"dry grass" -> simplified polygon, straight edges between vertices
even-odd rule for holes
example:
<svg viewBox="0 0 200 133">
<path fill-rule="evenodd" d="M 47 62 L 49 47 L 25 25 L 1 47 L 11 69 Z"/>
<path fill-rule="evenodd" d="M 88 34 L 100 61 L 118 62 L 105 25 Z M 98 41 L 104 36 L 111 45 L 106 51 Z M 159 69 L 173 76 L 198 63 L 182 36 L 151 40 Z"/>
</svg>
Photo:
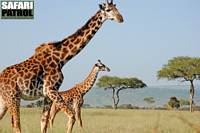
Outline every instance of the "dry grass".
<svg viewBox="0 0 200 133">
<path fill-rule="evenodd" d="M 171 111 L 149 110 L 121 110 L 99 109 L 84 109 L 82 113 L 83 118 L 83 123 L 84 129 L 80 128 L 76 122 L 73 133 L 200 133 L 200 112 L 196 112 L 192 113 L 184 111 Z M 21 109 L 21 121 L 22 129 L 23 133 L 40 133 L 40 123 L 41 109 Z M 67 121 L 65 115 L 61 112 L 56 117 L 54 125 L 53 130 L 49 130 L 49 133 L 53 132 L 54 133 L 65 133 L 65 125 Z M 10 116 L 7 114 L 5 118 L 0 121 L 0 133 L 11 133 L 12 131 L 10 124 Z"/>
</svg>

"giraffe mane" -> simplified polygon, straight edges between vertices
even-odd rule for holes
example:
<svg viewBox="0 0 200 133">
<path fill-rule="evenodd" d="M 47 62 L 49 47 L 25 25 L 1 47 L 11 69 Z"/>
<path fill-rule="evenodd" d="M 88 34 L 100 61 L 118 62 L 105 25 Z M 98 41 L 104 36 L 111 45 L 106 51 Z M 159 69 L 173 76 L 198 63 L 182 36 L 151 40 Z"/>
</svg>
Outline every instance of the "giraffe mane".
<svg viewBox="0 0 200 133">
<path fill-rule="evenodd" d="M 85 26 L 83 26 L 77 30 L 77 31 L 70 35 L 66 38 L 61 41 L 54 42 L 54 44 L 53 45 L 57 48 L 59 48 L 62 44 L 63 43 L 68 39 L 72 37 L 75 37 L 85 33 L 81 32 L 86 29 L 88 29 L 89 26 L 90 28 L 89 24 L 91 20 L 95 18 L 97 13 L 101 13 L 100 12 L 99 10 L 95 15 L 90 18 L 84 25 Z"/>
<path fill-rule="evenodd" d="M 35 49 L 36 54 L 37 53 L 40 52 L 46 48 L 48 46 L 45 44 L 41 44 L 41 45 L 36 48 Z"/>
<path fill-rule="evenodd" d="M 100 13 L 100 11 L 99 11 L 87 21 L 84 26 L 80 28 L 74 33 L 70 35 L 66 38 L 60 41 L 57 41 L 49 43 L 45 43 L 36 48 L 35 51 L 37 53 L 46 51 L 46 49 L 47 49 L 51 48 L 49 49 L 55 48 L 59 50 L 62 46 L 63 43 L 70 38 L 78 36 L 82 34 L 84 34 L 83 30 L 88 29 L 90 21 L 95 18 L 97 13 Z"/>
<path fill-rule="evenodd" d="M 46 49 L 53 49 L 54 48 L 53 44 L 55 43 L 49 43 L 51 44 L 47 43 L 43 43 L 45 44 L 42 44 L 35 49 L 35 53 L 38 53 L 43 52 L 48 50 Z"/>
<path fill-rule="evenodd" d="M 52 43 L 52 44 L 55 48 L 60 49 L 65 40 L 65 39 L 61 41 L 58 41 Z"/>
</svg>

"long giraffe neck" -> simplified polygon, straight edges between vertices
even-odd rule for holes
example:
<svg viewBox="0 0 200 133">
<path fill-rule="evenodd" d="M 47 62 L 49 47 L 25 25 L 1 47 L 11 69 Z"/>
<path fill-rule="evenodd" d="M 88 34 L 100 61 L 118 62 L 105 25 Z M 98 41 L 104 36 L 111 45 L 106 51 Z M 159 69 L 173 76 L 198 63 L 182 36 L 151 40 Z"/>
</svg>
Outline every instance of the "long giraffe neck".
<svg viewBox="0 0 200 133">
<path fill-rule="evenodd" d="M 73 57 L 76 55 L 85 47 L 95 34 L 100 28 L 105 20 L 101 11 L 98 11 L 94 16 L 89 19 L 87 23 L 81 28 L 76 31 L 75 33 L 59 42 L 55 43 L 54 46 L 56 46 L 58 50 L 57 53 L 60 57 L 60 63 L 62 67 L 66 62 L 67 62 Z M 54 53 L 56 54 L 56 52 Z"/>
<path fill-rule="evenodd" d="M 77 85 L 79 87 L 77 87 L 79 92 L 83 95 L 82 96 L 84 95 L 91 89 L 95 82 L 97 78 L 99 72 L 99 68 L 98 68 L 94 66 L 92 70 L 85 80 L 81 83 Z"/>
</svg>

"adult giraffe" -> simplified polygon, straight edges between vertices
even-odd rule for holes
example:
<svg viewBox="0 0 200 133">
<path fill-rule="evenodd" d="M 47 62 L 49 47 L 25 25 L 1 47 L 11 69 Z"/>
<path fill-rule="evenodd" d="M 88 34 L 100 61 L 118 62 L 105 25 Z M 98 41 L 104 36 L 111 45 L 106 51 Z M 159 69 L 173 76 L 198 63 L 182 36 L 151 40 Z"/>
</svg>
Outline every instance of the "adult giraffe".
<svg viewBox="0 0 200 133">
<path fill-rule="evenodd" d="M 35 54 L 28 59 L 18 64 L 10 66 L 3 70 L 0 74 L 0 121 L 5 114 L 8 109 L 11 115 L 11 124 L 14 129 L 15 133 L 21 133 L 20 118 L 20 103 L 21 99 L 28 100 L 35 100 L 44 97 L 44 105 L 43 112 L 41 120 L 41 132 L 44 133 L 46 132 L 46 124 L 45 124 L 48 119 L 50 108 L 53 100 L 67 115 L 73 117 L 72 110 L 69 109 L 60 95 L 59 96 L 58 90 L 63 80 L 63 75 L 61 70 L 64 65 L 73 57 L 79 53 L 88 43 L 102 25 L 106 20 L 114 20 L 118 22 L 123 22 L 123 17 L 121 16 L 112 0 L 108 2 L 99 5 L 100 9 L 83 27 L 79 29 L 73 34 L 65 38 L 61 41 L 57 42 L 51 42 L 43 44 L 37 48 Z"/>
</svg>

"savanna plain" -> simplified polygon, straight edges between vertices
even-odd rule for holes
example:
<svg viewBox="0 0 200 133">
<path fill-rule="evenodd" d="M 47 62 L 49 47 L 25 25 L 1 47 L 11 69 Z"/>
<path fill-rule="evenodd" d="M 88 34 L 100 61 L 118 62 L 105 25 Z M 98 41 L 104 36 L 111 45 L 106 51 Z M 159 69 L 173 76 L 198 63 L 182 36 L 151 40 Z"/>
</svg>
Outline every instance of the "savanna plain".
<svg viewBox="0 0 200 133">
<path fill-rule="evenodd" d="M 164 110 L 135 110 L 131 109 L 131 110 L 126 109 L 122 110 L 122 109 L 117 110 L 107 109 L 82 109 L 82 116 L 83 124 L 84 128 L 82 130 L 76 122 L 72 133 L 200 133 L 200 112 L 198 111 L 191 113 L 188 111 Z M 21 117 L 22 133 L 40 133 L 40 120 L 42 109 L 34 108 L 21 108 Z M 47 132 L 52 133 L 65 133 L 66 129 L 65 128 L 66 122 L 67 124 L 67 119 L 63 112 L 61 112 L 55 117 L 54 125 L 52 129 Z M 7 113 L 5 117 L 0 121 L 0 133 L 12 133 L 12 129 L 10 123 L 10 115 Z"/>
</svg>

